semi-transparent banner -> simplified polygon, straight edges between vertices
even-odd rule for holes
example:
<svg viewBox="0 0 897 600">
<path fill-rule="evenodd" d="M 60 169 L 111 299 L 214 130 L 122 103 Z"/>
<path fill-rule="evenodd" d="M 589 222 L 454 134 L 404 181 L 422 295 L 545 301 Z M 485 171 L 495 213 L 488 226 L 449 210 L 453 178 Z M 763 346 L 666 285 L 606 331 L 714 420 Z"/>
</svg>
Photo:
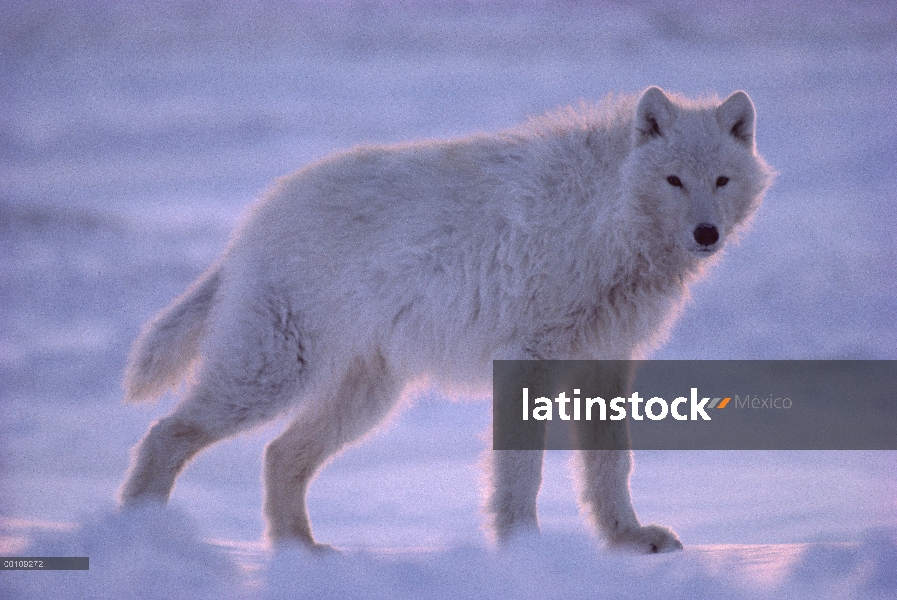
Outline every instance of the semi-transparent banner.
<svg viewBox="0 0 897 600">
<path fill-rule="evenodd" d="M 780 361 L 493 361 L 493 448 L 497 450 L 550 449 L 611 449 L 778 450 L 897 450 L 897 361 L 874 360 Z"/>
</svg>

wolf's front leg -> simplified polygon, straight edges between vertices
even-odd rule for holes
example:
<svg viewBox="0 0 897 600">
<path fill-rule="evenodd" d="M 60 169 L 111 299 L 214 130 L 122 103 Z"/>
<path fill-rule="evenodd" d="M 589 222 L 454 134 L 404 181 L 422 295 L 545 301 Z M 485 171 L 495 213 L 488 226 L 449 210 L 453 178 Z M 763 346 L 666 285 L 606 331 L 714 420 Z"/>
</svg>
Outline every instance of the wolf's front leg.
<svg viewBox="0 0 897 600">
<path fill-rule="evenodd" d="M 632 457 L 630 450 L 582 450 L 577 453 L 581 476 L 580 501 L 588 514 L 592 524 L 599 533 L 604 535 L 611 547 L 643 553 L 659 553 L 682 549 L 682 545 L 675 533 L 670 529 L 655 525 L 641 526 L 632 505 L 629 486 Z"/>
<path fill-rule="evenodd" d="M 491 452 L 491 485 L 487 506 L 487 510 L 491 516 L 493 529 L 499 542 L 504 542 L 517 535 L 530 532 L 538 533 L 537 498 L 540 489 L 542 477 L 543 450 L 496 450 Z"/>
</svg>

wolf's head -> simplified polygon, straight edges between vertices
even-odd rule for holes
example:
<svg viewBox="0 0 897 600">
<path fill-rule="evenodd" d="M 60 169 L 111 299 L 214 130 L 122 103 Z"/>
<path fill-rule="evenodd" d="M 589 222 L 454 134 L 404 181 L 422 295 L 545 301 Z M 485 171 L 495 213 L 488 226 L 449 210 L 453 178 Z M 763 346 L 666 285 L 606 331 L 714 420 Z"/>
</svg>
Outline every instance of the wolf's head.
<svg viewBox="0 0 897 600">
<path fill-rule="evenodd" d="M 624 169 L 624 193 L 636 203 L 632 206 L 644 227 L 642 231 L 667 250 L 698 258 L 714 254 L 738 226 L 744 224 L 758 207 L 763 194 L 771 182 L 774 173 L 755 149 L 755 108 L 747 93 L 738 90 L 721 103 L 717 100 L 692 101 L 677 97 L 671 98 L 656 86 L 643 93 L 636 106 L 633 123 L 633 149 Z"/>
</svg>

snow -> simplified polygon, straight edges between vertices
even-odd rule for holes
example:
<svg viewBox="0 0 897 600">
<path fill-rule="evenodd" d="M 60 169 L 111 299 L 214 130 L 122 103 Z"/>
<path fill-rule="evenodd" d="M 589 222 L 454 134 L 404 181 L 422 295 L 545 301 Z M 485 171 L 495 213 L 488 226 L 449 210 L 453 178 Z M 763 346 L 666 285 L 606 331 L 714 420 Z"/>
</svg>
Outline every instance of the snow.
<svg viewBox="0 0 897 600">
<path fill-rule="evenodd" d="M 132 448 L 151 421 L 172 409 L 174 395 L 153 406 L 122 406 L 119 383 L 129 345 L 142 324 L 181 291 L 220 252 L 243 209 L 275 178 L 338 149 L 364 142 L 384 143 L 495 130 L 556 106 L 655 85 L 689 94 L 746 89 L 758 108 L 758 147 L 780 174 L 751 229 L 702 283 L 657 358 L 897 359 L 896 194 L 889 188 L 897 178 L 897 105 L 891 99 L 897 84 L 897 9 L 892 4 L 639 2 L 620 4 L 484 3 L 179 3 L 3 2 L 0 33 L 0 555 L 90 555 L 90 572 L 0 572 L 0 597 L 186 598 L 577 597 L 887 598 L 897 596 L 897 463 L 894 452 L 637 452 L 632 495 L 641 519 L 673 527 L 687 548 L 680 554 L 637 558 L 610 553 L 584 531 L 564 451 L 549 453 L 539 511 L 544 535 L 507 550 L 496 550 L 482 529 L 480 463 L 488 446 L 489 404 L 453 403 L 427 392 L 370 439 L 332 460 L 312 486 L 309 501 L 316 536 L 341 552 L 317 557 L 296 549 L 274 553 L 264 544 L 260 485 L 261 451 L 285 423 L 275 423 L 205 451 L 180 477 L 169 509 L 119 513 L 113 502 Z"/>
<path fill-rule="evenodd" d="M 540 598 L 549 599 L 662 597 L 667 598 L 893 598 L 897 545 L 893 530 L 870 531 L 857 543 L 695 545 L 680 553 L 650 556 L 618 555 L 601 550 L 586 536 L 549 534 L 524 540 L 500 551 L 480 545 L 461 544 L 439 550 L 353 551 L 315 555 L 296 547 L 272 553 L 256 544 L 202 540 L 194 523 L 179 510 L 152 508 L 128 512 L 106 511 L 93 516 L 73 534 L 44 533 L 35 540 L 46 554 L 90 556 L 90 571 L 56 572 L 5 572 L 3 583 L 11 597 L 34 598 L 63 595 L 80 598 L 383 598 Z"/>
</svg>

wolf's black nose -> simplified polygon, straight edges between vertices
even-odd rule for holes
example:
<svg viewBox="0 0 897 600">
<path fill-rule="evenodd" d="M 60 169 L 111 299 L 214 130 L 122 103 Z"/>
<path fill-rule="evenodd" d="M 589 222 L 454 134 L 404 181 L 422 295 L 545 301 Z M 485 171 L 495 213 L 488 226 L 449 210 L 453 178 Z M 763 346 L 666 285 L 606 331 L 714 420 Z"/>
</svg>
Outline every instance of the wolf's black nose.
<svg viewBox="0 0 897 600">
<path fill-rule="evenodd" d="M 696 242 L 701 245 L 707 247 L 716 243 L 719 238 L 719 233 L 716 227 L 713 225 L 702 223 L 695 228 L 693 232 L 693 236 Z"/>
</svg>

